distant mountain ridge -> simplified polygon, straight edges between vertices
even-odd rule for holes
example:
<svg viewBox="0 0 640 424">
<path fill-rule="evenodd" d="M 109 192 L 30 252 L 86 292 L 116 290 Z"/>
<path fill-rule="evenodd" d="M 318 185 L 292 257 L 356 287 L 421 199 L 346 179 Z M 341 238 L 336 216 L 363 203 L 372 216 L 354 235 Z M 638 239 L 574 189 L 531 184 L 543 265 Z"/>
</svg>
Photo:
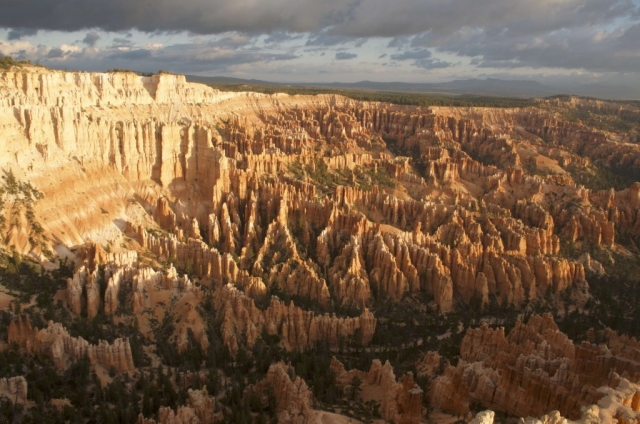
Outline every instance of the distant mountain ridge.
<svg viewBox="0 0 640 424">
<path fill-rule="evenodd" d="M 186 75 L 189 81 L 206 83 L 235 85 L 240 84 L 252 85 L 310 87 L 331 89 L 408 92 L 461 95 L 474 95 L 508 97 L 546 97 L 561 94 L 570 94 L 616 100 L 627 100 L 640 99 L 640 86 L 593 84 L 587 84 L 563 87 L 548 85 L 532 80 L 506 80 L 494 78 L 480 79 L 463 79 L 440 83 L 417 83 L 361 81 L 353 83 L 343 83 L 339 82 L 323 83 L 306 82 L 300 83 L 282 83 L 253 79 L 244 79 L 221 76 L 206 77 Z"/>
</svg>

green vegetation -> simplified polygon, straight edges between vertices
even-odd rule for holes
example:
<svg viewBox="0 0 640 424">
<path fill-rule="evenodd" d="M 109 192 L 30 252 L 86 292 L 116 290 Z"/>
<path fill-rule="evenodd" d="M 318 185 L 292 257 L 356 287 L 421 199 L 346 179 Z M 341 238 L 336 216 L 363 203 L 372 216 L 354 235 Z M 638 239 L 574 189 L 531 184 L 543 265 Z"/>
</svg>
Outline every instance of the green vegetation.
<svg viewBox="0 0 640 424">
<path fill-rule="evenodd" d="M 59 261 L 58 268 L 51 271 L 46 271 L 38 264 L 13 252 L 12 255 L 0 254 L 0 285 L 5 292 L 15 297 L 11 313 L 5 313 L 3 320 L 4 326 L 0 326 L 0 339 L 6 340 L 6 329 L 11 319 L 19 315 L 27 315 L 34 327 L 43 328 L 47 326 L 48 321 L 61 322 L 73 337 L 81 337 L 93 344 L 97 344 L 100 339 L 110 342 L 120 337 L 128 337 L 130 341 L 134 364 L 145 364 L 147 360 L 142 352 L 142 339 L 135 319 L 128 324 L 121 322 L 115 322 L 100 310 L 97 316 L 92 319 L 72 316 L 60 300 L 54 302 L 54 297 L 58 291 L 66 288 L 67 279 L 73 276 L 73 269 L 72 264 L 65 260 Z M 104 272 L 99 270 L 98 277 L 99 286 L 107 286 L 104 282 Z M 104 287 L 101 292 L 101 305 L 104 301 Z M 32 305 L 26 307 L 22 305 L 33 303 Z"/>
<path fill-rule="evenodd" d="M 106 73 L 132 73 L 136 74 L 136 72 L 129 69 L 121 68 L 114 68 L 106 71 Z"/>
<path fill-rule="evenodd" d="M 10 311 L 0 311 L 0 340 L 6 339 L 7 326 L 18 316 L 28 316 L 33 325 L 42 328 L 50 320 L 63 324 L 73 337 L 82 337 L 91 343 L 125 337 L 129 339 L 136 372 L 125 376 L 110 370 L 111 383 L 105 384 L 92 372 L 87 358 L 82 358 L 63 372 L 57 371 L 48 357 L 23 356 L 14 347 L 0 353 L 0 377 L 23 375 L 29 380 L 29 398 L 36 406 L 28 411 L 0 398 L 0 421 L 33 423 L 66 422 L 136 422 L 139 413 L 155 418 L 160 406 L 176 408 L 186 403 L 187 391 L 204 387 L 221 402 L 227 422 L 276 422 L 275 398 L 273 392 L 259 393 L 249 388 L 264 378 L 271 364 L 280 361 L 291 364 L 290 376 L 304 378 L 318 403 L 313 408 L 334 410 L 366 422 L 380 416 L 378 404 L 360 402 L 362 382 L 355 377 L 343 392 L 336 388 L 336 379 L 330 367 L 332 357 L 336 356 L 348 369 L 368 370 L 374 358 L 393 363 L 397 376 L 409 371 L 416 373 L 415 363 L 426 351 L 437 351 L 453 365 L 457 364 L 465 329 L 485 323 L 510 331 L 519 318 L 526 321 L 530 312 L 552 312 L 563 331 L 575 340 L 584 339 L 587 329 L 608 326 L 625 333 L 640 336 L 640 267 L 632 257 L 572 244 L 560 253 L 574 259 L 587 250 L 608 269 L 607 276 L 588 276 L 593 297 L 584 311 L 561 316 L 551 302 L 526 305 L 525 313 L 501 302 L 493 294 L 485 307 L 477 297 L 468 304 L 456 304 L 452 313 L 442 314 L 431 295 L 414 293 L 393 301 L 372 284 L 373 303 L 370 308 L 378 320 L 371 347 L 361 347 L 349 339 L 332 349 L 325 343 L 318 344 L 311 352 L 284 351 L 278 337 L 264 331 L 251 348 L 240 336 L 235 358 L 222 341 L 222 314 L 215 310 L 212 290 L 203 279 L 200 288 L 204 299 L 196 308 L 204 322 L 208 345 L 203 347 L 190 327 L 186 331 L 186 349 L 178 351 L 174 334 L 180 323 L 176 313 L 179 298 L 173 297 L 162 315 L 150 310 L 143 311 L 150 324 L 150 332 L 142 334 L 133 312 L 133 295 L 130 281 L 122 283 L 117 294 L 118 309 L 113 317 L 100 310 L 96 317 L 74 316 L 54 297 L 73 273 L 72 265 L 62 260 L 58 269 L 50 272 L 14 252 L 0 256 L 0 287 L 16 298 Z M 322 196 L 334 192 L 338 186 L 350 186 L 370 190 L 376 185 L 393 188 L 397 185 L 385 166 L 356 167 L 352 170 L 329 168 L 321 157 L 311 165 L 295 162 L 289 165 L 289 173 L 299 180 L 310 179 Z M 307 311 L 336 313 L 340 317 L 359 316 L 360 309 L 337 304 L 334 296 L 325 311 L 307 298 L 289 294 L 268 281 L 269 271 L 286 263 L 293 269 L 301 263 L 290 259 L 286 248 L 288 235 L 282 230 L 274 238 L 261 263 L 265 273 L 261 276 L 269 290 L 268 295 L 256 300 L 257 308 L 267 309 L 271 296 L 276 295 L 286 303 L 293 301 Z M 35 243 L 45 243 L 36 238 L 44 232 L 34 217 L 33 206 L 43 195 L 28 183 L 22 183 L 10 172 L 5 172 L 0 189 L 0 207 L 9 206 L 9 213 L 0 215 L 0 230 L 6 242 L 22 210 L 29 223 L 29 233 Z M 528 105 L 529 100 L 484 98 L 443 97 L 416 94 L 349 92 L 353 98 L 388 101 L 401 104 L 462 106 L 477 106 L 512 107 Z M 314 258 L 317 243 L 301 241 L 317 239 L 322 230 L 299 211 L 289 211 L 290 230 L 302 259 Z M 595 165 L 586 170 L 570 166 L 568 170 L 577 182 L 594 189 L 625 188 L 630 182 L 611 171 Z M 393 139 L 385 140 L 390 151 L 411 157 L 411 165 L 418 175 L 425 175 L 428 162 L 420 158 L 418 148 L 406 149 Z M 195 277 L 195 259 L 188 258 L 175 265 L 179 272 Z M 346 231 L 331 242 L 331 258 L 347 243 L 351 234 Z M 105 269 L 99 267 L 97 281 L 100 291 L 100 305 L 104 304 L 106 285 Z M 49 400 L 68 397 L 70 405 L 59 409 L 50 405 Z M 259 208 L 260 224 L 267 224 L 268 208 Z M 327 278 L 327 269 L 312 265 L 320 277 Z M 492 163 L 492 157 L 473 156 L 482 163 Z M 633 242 L 620 237 L 624 246 L 631 247 Z M 571 292 L 567 291 L 564 299 L 569 306 Z M 160 235 L 164 232 L 148 229 L 149 233 Z"/>
<path fill-rule="evenodd" d="M 104 72 L 111 73 L 130 73 L 135 74 L 140 76 L 149 77 L 156 75 L 166 74 L 170 75 L 174 75 L 175 74 L 164 70 L 160 70 L 154 73 L 155 72 L 141 72 L 128 69 L 124 68 L 114 68 L 106 71 Z"/>
<path fill-rule="evenodd" d="M 640 122 L 637 115 L 631 114 L 618 114 L 616 106 L 600 109 L 594 106 L 568 103 L 575 97 L 563 95 L 555 96 L 549 99 L 559 99 L 561 103 L 540 101 L 538 107 L 558 116 L 558 118 L 565 121 L 584 125 L 595 131 L 615 133 L 624 136 L 623 142 L 640 143 Z M 614 188 L 620 190 L 627 188 L 631 183 L 640 179 L 640 173 L 630 165 L 622 169 L 613 162 L 610 168 L 597 163 L 593 163 L 585 168 L 578 165 L 569 165 L 566 169 L 577 183 L 582 184 L 589 188 L 598 190 Z M 611 102 L 621 107 L 625 104 L 633 104 L 633 102 Z M 581 148 L 573 153 L 582 154 Z M 596 100 L 596 99 L 580 97 L 581 99 Z M 597 156 L 591 158 L 597 161 Z"/>
<path fill-rule="evenodd" d="M 595 190 L 608 190 L 612 188 L 618 191 L 626 189 L 636 180 L 628 174 L 616 173 L 609 169 L 597 164 L 592 164 L 587 167 L 582 167 L 571 164 L 565 168 L 571 175 L 573 179 L 577 184 L 581 184 L 590 189 Z"/>
<path fill-rule="evenodd" d="M 551 103 L 540 102 L 538 106 L 551 112 L 556 113 L 564 120 L 571 122 L 581 123 L 597 130 L 618 133 L 626 133 L 630 135 L 631 140 L 640 139 L 640 123 L 636 117 L 623 117 L 609 111 L 602 111 L 584 106 L 575 106 L 567 103 L 572 99 L 572 96 L 563 96 L 552 97 L 551 99 L 558 99 L 566 104 L 561 103 L 558 105 Z M 636 106 L 640 105 L 637 101 L 620 102 L 610 101 L 613 103 L 617 103 L 621 106 L 625 104 Z M 594 98 L 580 97 L 581 99 L 592 100 L 598 100 Z"/>
<path fill-rule="evenodd" d="M 32 423 L 87 422 L 115 423 L 136 422 L 139 413 L 144 411 L 147 416 L 155 416 L 160 406 L 176 407 L 185 404 L 188 388 L 200 389 L 206 384 L 214 395 L 220 386 L 219 381 L 215 376 L 197 379 L 183 390 L 178 390 L 176 377 L 170 373 L 177 371 L 196 371 L 204 362 L 203 355 L 194 347 L 193 332 L 189 334 L 190 345 L 187 353 L 171 358 L 167 352 L 160 350 L 161 357 L 167 357 L 164 363 L 173 362 L 174 368 L 149 368 L 150 362 L 143 350 L 143 345 L 151 342 L 140 333 L 136 319 L 121 318 L 116 321 L 101 310 L 94 319 L 72 316 L 59 300 L 56 304 L 53 299 L 57 291 L 66 287 L 66 279 L 73 275 L 73 269 L 67 261 L 62 261 L 58 269 L 48 272 L 39 265 L 15 253 L 11 255 L 0 255 L 0 285 L 3 290 L 15 297 L 11 311 L 1 311 L 0 316 L 0 339 L 6 340 L 8 324 L 19 315 L 27 315 L 34 327 L 44 328 L 49 320 L 62 323 L 72 337 L 81 337 L 93 344 L 103 339 L 110 343 L 117 338 L 128 338 L 134 364 L 139 370 L 133 379 L 127 375 L 117 375 L 113 369 L 110 373 L 114 380 L 106 385 L 102 384 L 95 374 L 91 374 L 88 358 L 81 359 L 63 372 L 57 371 L 48 356 L 24 356 L 13 348 L 0 353 L 0 378 L 22 375 L 29 381 L 29 400 L 35 402 L 35 407 L 25 410 L 0 397 L 0 422 L 13 422 L 19 416 L 19 422 Z M 71 404 L 60 409 L 49 404 L 49 400 L 68 398 Z M 104 270 L 99 269 L 98 278 L 101 289 L 101 304 L 104 300 Z M 163 322 L 156 334 L 161 337 L 168 332 L 172 325 Z M 222 346 L 220 340 L 210 335 L 213 346 Z M 165 337 L 160 347 L 174 345 L 167 342 Z M 32 303 L 28 308 L 22 305 Z"/>
<path fill-rule="evenodd" d="M 396 185 L 393 179 L 387 170 L 383 167 L 375 169 L 367 168 L 369 169 L 364 169 L 358 166 L 355 170 L 356 181 L 359 187 L 369 191 L 373 185 L 385 186 L 391 188 L 395 188 Z"/>
<path fill-rule="evenodd" d="M 354 360 L 346 356 L 343 361 L 348 368 L 368 369 L 372 359 L 377 358 L 383 361 L 388 360 L 393 364 L 397 375 L 410 371 L 416 375 L 415 363 L 426 351 L 436 351 L 455 365 L 459 358 L 461 343 L 467 328 L 479 326 L 483 321 L 490 322 L 492 327 L 505 327 L 508 331 L 513 328 L 521 312 L 511 305 L 500 305 L 494 296 L 490 296 L 489 304 L 482 308 L 480 300 L 475 298 L 469 305 L 460 303 L 454 305 L 454 311 L 445 315 L 441 313 L 431 297 L 423 293 L 414 293 L 397 302 L 390 299 L 381 299 L 370 308 L 378 319 L 376 330 L 371 346 L 380 348 L 380 352 L 370 353 L 360 350 L 360 359 Z"/>
<path fill-rule="evenodd" d="M 205 322 L 209 348 L 201 349 L 192 332 L 188 334 L 189 345 L 184 353 L 178 353 L 170 339 L 176 327 L 172 319 L 174 301 L 161 321 L 151 324 L 157 352 L 163 365 L 152 367 L 141 346 L 151 342 L 139 333 L 136 323 L 118 325 L 101 311 L 94 320 L 71 316 L 62 305 L 53 305 L 52 297 L 73 270 L 64 262 L 55 274 L 45 272 L 34 264 L 16 255 L 4 257 L 0 277 L 5 287 L 17 292 L 26 291 L 20 298 L 25 302 L 46 286 L 36 304 L 21 312 L 29 315 L 34 325 L 43 326 L 48 318 L 64 324 L 73 336 L 81 336 L 95 344 L 98 338 L 110 341 L 117 337 L 129 337 L 137 373 L 132 376 L 114 374 L 112 383 L 103 384 L 91 371 L 86 358 L 80 360 L 64 372 L 57 371 L 47 357 L 23 356 L 13 349 L 0 353 L 0 377 L 23 375 L 30 381 L 29 398 L 37 406 L 28 410 L 14 407 L 10 401 L 0 400 L 0 418 L 12 423 L 18 413 L 23 422 L 53 423 L 58 422 L 135 422 L 139 413 L 153 418 L 161 406 L 176 408 L 187 403 L 187 390 L 206 387 L 210 395 L 219 395 L 227 422 L 276 422 L 274 393 L 261 396 L 246 388 L 263 379 L 270 365 L 279 361 L 292 364 L 295 374 L 306 381 L 318 402 L 314 407 L 331 411 L 340 410 L 342 414 L 367 422 L 380 416 L 379 404 L 362 402 L 358 397 L 360 385 L 356 379 L 343 392 L 337 389 L 330 365 L 334 354 L 349 369 L 368 370 L 373 359 L 390 360 L 395 367 L 396 375 L 415 370 L 415 362 L 426 350 L 436 350 L 456 364 L 465 327 L 479 325 L 481 317 L 493 317 L 492 325 L 512 328 L 518 315 L 514 308 L 498 306 L 495 300 L 482 312 L 477 302 L 469 306 L 460 305 L 454 313 L 445 316 L 429 305 L 432 300 L 421 295 L 408 296 L 398 304 L 388 299 L 379 299 L 373 307 L 379 322 L 372 346 L 380 351 L 355 347 L 347 341 L 338 351 L 332 350 L 325 344 L 319 344 L 311 353 L 296 351 L 286 352 L 280 345 L 278 337 L 264 333 L 250 350 L 244 347 L 245 340 L 238 340 L 240 347 L 234 359 L 222 342 L 220 318 L 215 310 L 211 290 L 205 288 L 205 297 L 198 310 Z M 49 404 L 50 399 L 66 398 L 70 400 L 70 406 L 57 409 Z M 2 329 L 16 316 L 8 311 L 0 315 Z M 187 381 L 179 373 L 192 371 L 193 378 Z M 103 286 L 104 272 L 99 271 L 99 284 Z M 421 339 L 421 344 L 410 343 Z"/>
<path fill-rule="evenodd" d="M 0 185 L 0 234 L 2 234 L 2 240 L 5 245 L 9 244 L 11 240 L 11 235 L 14 230 L 21 227 L 21 218 L 23 215 L 26 220 L 26 228 L 28 235 L 28 240 L 32 248 L 38 247 L 47 253 L 47 238 L 44 234 L 44 228 L 36 221 L 34 207 L 36 202 L 43 198 L 43 194 L 28 182 L 19 181 L 15 176 L 11 170 L 3 172 L 2 181 L 2 185 Z M 8 223 L 5 214 L 5 207 L 8 207 L 9 222 Z"/>
<path fill-rule="evenodd" d="M 630 133 L 634 134 L 638 133 L 638 123 L 635 121 L 628 120 L 609 113 L 600 113 L 596 111 L 575 108 L 562 108 L 560 112 L 563 119 L 573 122 L 580 122 L 590 127 L 598 129 L 603 131 L 614 132 Z"/>
<path fill-rule="evenodd" d="M 401 105 L 417 106 L 476 107 L 493 107 L 508 108 L 527 107 L 536 105 L 534 100 L 526 99 L 468 95 L 441 95 L 421 93 L 354 90 L 345 90 L 337 88 L 320 88 L 303 86 L 281 85 L 237 84 L 226 84 L 210 83 L 206 84 L 222 91 L 241 92 L 248 91 L 268 94 L 283 93 L 291 95 L 304 95 L 337 94 L 360 101 L 383 102 Z"/>
<path fill-rule="evenodd" d="M 308 165 L 305 170 L 307 174 L 313 180 L 315 184 L 320 190 L 323 195 L 335 191 L 336 186 L 344 186 L 349 185 L 347 171 L 345 170 L 330 170 L 326 165 L 322 159 L 316 161 L 314 167 Z"/>
<path fill-rule="evenodd" d="M 537 312 L 549 312 L 553 314 L 561 330 L 567 334 L 573 341 L 580 341 L 585 339 L 586 331 L 590 329 L 601 330 L 607 327 L 614 329 L 619 334 L 624 334 L 635 337 L 640 337 L 640 273 L 640 264 L 637 259 L 639 253 L 637 248 L 633 242 L 626 240 L 624 236 L 618 235 L 616 242 L 626 247 L 630 252 L 623 253 L 585 243 L 572 243 L 563 241 L 560 255 L 576 261 L 583 253 L 589 253 L 592 259 L 601 263 L 606 271 L 605 275 L 587 274 L 587 280 L 589 284 L 589 292 L 592 296 L 581 312 L 574 311 L 567 316 L 559 316 L 557 310 L 540 305 Z"/>
<path fill-rule="evenodd" d="M 53 308 L 53 297 L 59 289 L 66 287 L 66 279 L 72 275 L 73 270 L 66 260 L 59 261 L 59 268 L 47 273 L 41 265 L 21 256 L 14 251 L 10 255 L 4 254 L 0 254 L 0 284 L 22 303 L 28 303 L 35 297 L 37 307 L 42 308 Z"/>
<path fill-rule="evenodd" d="M 136 381 L 127 376 L 116 376 L 111 383 L 103 384 L 90 367 L 89 359 L 86 357 L 73 364 L 64 372 L 57 371 L 49 358 L 37 356 L 23 356 L 13 349 L 0 353 L 0 377 L 22 375 L 29 381 L 28 399 L 35 403 L 35 407 L 25 410 L 15 408 L 11 401 L 0 397 L 0 422 L 51 423 L 69 422 L 136 423 L 139 413 L 144 412 L 146 416 L 153 416 L 161 406 L 175 407 L 186 402 L 186 391 L 176 391 L 170 374 L 161 366 L 138 372 Z M 50 399 L 69 399 L 69 405 L 59 409 L 50 404 Z M 192 388 L 201 388 L 206 381 L 195 381 Z M 14 421 L 19 415 L 23 421 Z"/>
<path fill-rule="evenodd" d="M 575 98 L 578 98 L 588 100 L 604 100 L 595 97 L 585 96 L 572 95 L 568 94 L 560 94 L 556 95 L 550 96 L 544 98 L 543 100 L 552 100 L 556 99 L 564 102 L 568 102 Z M 640 107 L 640 100 L 606 100 L 607 102 L 614 103 L 622 104 L 622 105 L 626 104 Z"/>
<path fill-rule="evenodd" d="M 615 329 L 618 333 L 636 337 L 640 337 L 640 282 L 640 265 L 637 260 L 637 253 L 633 255 L 625 255 L 614 252 L 610 255 L 603 252 L 592 256 L 603 264 L 607 274 L 600 276 L 592 275 L 588 276 L 590 292 L 596 300 L 589 305 L 590 309 L 585 312 L 584 316 L 575 321 L 582 322 L 586 328 L 587 324 L 583 321 L 589 322 L 591 326 L 597 329 L 603 328 L 603 325 Z"/>
<path fill-rule="evenodd" d="M 297 179 L 301 180 L 307 175 L 318 188 L 322 196 L 335 191 L 336 187 L 340 186 L 351 187 L 358 187 L 365 190 L 371 190 L 374 185 L 378 185 L 393 188 L 397 185 L 387 170 L 381 166 L 376 168 L 356 166 L 352 171 L 346 168 L 342 169 L 330 169 L 321 158 L 315 161 L 314 166 L 304 166 L 299 162 L 294 162 L 289 165 L 289 170 Z"/>
<path fill-rule="evenodd" d="M 0 421 L 34 423 L 83 422 L 90 420 L 97 422 L 134 422 L 140 410 L 131 403 L 135 396 L 134 383 L 127 378 L 118 377 L 109 385 L 103 386 L 95 375 L 90 373 L 90 366 L 88 358 L 81 359 L 63 372 L 56 370 L 50 358 L 43 356 L 25 356 L 12 348 L 0 353 L 0 378 L 22 375 L 29 381 L 28 399 L 35 403 L 35 407 L 25 410 L 14 406 L 12 402 L 0 397 Z M 53 300 L 57 291 L 66 287 L 66 279 L 72 276 L 73 268 L 65 261 L 60 262 L 58 269 L 48 272 L 39 265 L 13 251 L 12 255 L 0 255 L 0 283 L 3 289 L 16 298 L 11 311 L 3 311 L 0 315 L 0 338 L 6 341 L 8 324 L 20 314 L 27 315 L 34 327 L 43 328 L 49 320 L 62 323 L 72 336 L 84 338 L 94 344 L 100 339 L 112 341 L 117 337 L 129 337 L 134 364 L 141 366 L 146 363 L 142 349 L 141 337 L 136 326 L 132 327 L 111 321 L 101 313 L 91 321 L 81 317 L 72 317 L 62 304 Z M 70 404 L 59 409 L 49 404 L 50 399 L 69 399 Z M 33 304 L 23 308 L 23 304 Z"/>
<path fill-rule="evenodd" d="M 17 61 L 12 58 L 13 57 L 7 56 L 0 56 L 0 69 L 6 70 L 12 67 L 21 67 L 27 65 L 31 65 L 31 62 L 27 60 L 23 60 Z"/>
</svg>

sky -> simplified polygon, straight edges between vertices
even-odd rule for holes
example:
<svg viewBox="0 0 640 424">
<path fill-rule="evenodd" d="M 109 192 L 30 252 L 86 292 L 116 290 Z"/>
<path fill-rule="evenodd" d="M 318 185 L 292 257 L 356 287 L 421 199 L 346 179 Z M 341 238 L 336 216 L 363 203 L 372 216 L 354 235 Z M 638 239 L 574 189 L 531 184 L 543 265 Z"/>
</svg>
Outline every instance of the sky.
<svg viewBox="0 0 640 424">
<path fill-rule="evenodd" d="M 164 71 L 205 76 L 221 75 L 281 82 L 350 82 L 363 81 L 438 82 L 471 78 L 531 79 L 547 83 L 571 83 L 640 84 L 640 0 L 0 0 L 0 54 L 28 60 L 58 69 L 101 71 L 118 68 L 146 72 Z"/>
</svg>

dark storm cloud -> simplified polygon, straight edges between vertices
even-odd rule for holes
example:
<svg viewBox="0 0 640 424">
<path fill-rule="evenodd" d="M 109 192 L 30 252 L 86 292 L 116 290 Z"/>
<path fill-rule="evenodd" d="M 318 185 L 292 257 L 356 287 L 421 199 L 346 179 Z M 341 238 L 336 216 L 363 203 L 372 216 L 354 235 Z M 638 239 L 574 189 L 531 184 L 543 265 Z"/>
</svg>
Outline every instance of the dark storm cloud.
<svg viewBox="0 0 640 424">
<path fill-rule="evenodd" d="M 634 25 L 629 28 L 619 37 L 617 41 L 618 45 L 617 48 L 629 50 L 635 50 L 637 53 L 640 49 L 640 23 Z"/>
<path fill-rule="evenodd" d="M 462 28 L 483 28 L 496 33 L 533 34 L 567 28 L 593 26 L 612 22 L 619 18 L 638 18 L 638 4 L 632 0 L 568 0 L 564 1 L 548 0 L 489 0 L 479 1 L 457 0 L 401 0 L 397 1 L 377 0 L 364 0 L 348 20 L 343 20 L 332 29 L 332 33 L 362 37 L 367 36 L 395 37 L 430 32 L 437 35 L 450 34 Z"/>
<path fill-rule="evenodd" d="M 85 37 L 82 41 L 89 46 L 93 47 L 101 39 L 100 35 L 97 32 L 93 31 L 88 33 L 87 33 Z"/>
<path fill-rule="evenodd" d="M 2 7 L 3 11 L 0 15 L 0 26 L 68 31 L 98 28 L 108 31 L 127 31 L 135 28 L 144 32 L 169 31 L 188 31 L 199 34 L 215 34 L 229 31 L 262 32 L 282 31 L 301 32 L 318 30 L 337 22 L 351 10 L 354 4 L 358 4 L 358 0 L 274 0 L 270 1 L 254 0 L 160 0 L 152 2 L 144 0 L 20 0 L 10 2 Z"/>
<path fill-rule="evenodd" d="M 391 37 L 416 34 L 428 31 L 439 34 L 448 33 L 464 27 L 479 27 L 523 33 L 530 33 L 582 26 L 591 26 L 610 22 L 618 18 L 638 18 L 638 6 L 631 0 L 537 0 L 489 0 L 479 1 L 457 0 L 272 0 L 268 1 L 256 0 L 159 0 L 150 4 L 147 0 L 19 0 L 3 6 L 3 12 L 0 16 L 0 26 L 21 28 L 69 31 L 96 28 L 112 31 L 126 31 L 134 28 L 145 32 L 166 31 L 188 31 L 200 34 L 211 34 L 229 31 L 262 32 L 288 31 L 293 32 L 315 32 L 330 28 L 333 35 L 364 37 L 378 36 Z"/>
<path fill-rule="evenodd" d="M 135 30 L 149 33 L 185 31 L 192 34 L 219 34 L 231 31 L 255 35 L 270 34 L 263 42 L 273 47 L 289 41 L 301 33 L 306 33 L 306 47 L 324 48 L 347 45 L 360 46 L 371 37 L 388 37 L 388 48 L 398 49 L 400 54 L 413 54 L 415 49 L 426 48 L 476 59 L 479 67 L 519 67 L 579 68 L 596 71 L 638 72 L 637 46 L 640 19 L 639 0 L 393 0 L 201 0 L 98 0 L 5 0 L 0 17 L 0 27 L 12 27 L 8 37 L 20 38 L 37 30 L 101 30 L 121 32 Z M 428 68 L 443 67 L 449 63 L 429 57 L 395 60 L 412 60 L 414 65 Z M 609 37 L 599 33 L 602 29 L 610 31 Z"/>
<path fill-rule="evenodd" d="M 49 51 L 46 57 L 49 59 L 55 59 L 64 57 L 64 53 L 61 49 L 57 48 L 54 48 Z"/>
<path fill-rule="evenodd" d="M 354 53 L 344 52 L 337 52 L 335 56 L 335 59 L 338 60 L 348 60 L 356 58 L 358 55 Z"/>
<path fill-rule="evenodd" d="M 10 40 L 18 40 L 23 38 L 24 37 L 36 35 L 39 31 L 37 29 L 17 28 L 13 28 L 8 32 L 7 39 Z"/>
</svg>

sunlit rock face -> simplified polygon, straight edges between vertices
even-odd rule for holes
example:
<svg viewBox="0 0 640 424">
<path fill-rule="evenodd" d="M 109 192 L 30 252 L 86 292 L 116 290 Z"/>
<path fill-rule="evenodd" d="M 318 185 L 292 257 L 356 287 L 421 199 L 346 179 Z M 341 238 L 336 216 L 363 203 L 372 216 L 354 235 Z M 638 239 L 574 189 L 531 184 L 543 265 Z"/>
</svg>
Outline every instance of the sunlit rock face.
<svg viewBox="0 0 640 424">
<path fill-rule="evenodd" d="M 24 321 L 19 320 L 10 324 L 8 330 L 8 342 L 17 344 L 25 353 L 50 356 L 57 369 L 63 370 L 71 363 L 83 359 L 86 355 L 92 364 L 98 364 L 107 369 L 113 368 L 121 373 L 135 370 L 129 340 L 117 339 L 111 344 L 102 340 L 96 345 L 92 344 L 81 338 L 72 337 L 61 324 L 50 321 L 45 329 L 32 328 L 28 318 Z"/>
<path fill-rule="evenodd" d="M 632 231 L 637 225 L 638 191 L 633 186 L 624 192 L 595 193 L 571 183 L 560 164 L 602 158 L 593 152 L 579 158 L 568 139 L 606 137 L 545 118 L 543 111 L 532 109 L 415 108 L 354 101 L 337 96 L 300 96 L 224 93 L 174 75 L 143 77 L 130 73 L 95 74 L 56 72 L 33 67 L 2 73 L 1 121 L 7 146 L 1 161 L 21 178 L 27 179 L 45 196 L 35 204 L 35 214 L 50 240 L 47 247 L 62 251 L 87 240 L 115 244 L 124 231 L 135 229 L 139 243 L 157 253 L 192 259 L 200 276 L 215 273 L 217 264 L 204 263 L 211 249 L 238 258 L 235 278 L 263 277 L 265 285 L 327 306 L 332 298 L 340 304 L 363 308 L 384 295 L 396 300 L 411 292 L 428 292 L 442 311 L 450 311 L 455 301 L 488 303 L 490 297 L 518 305 L 551 292 L 587 291 L 583 265 L 558 257 L 562 239 L 613 246 L 617 227 Z M 543 158 L 559 171 L 552 179 L 529 174 L 523 164 Z M 44 246 L 32 246 L 26 230 L 18 224 L 9 237 L 23 251 L 40 251 Z M 175 241 L 148 239 L 144 227 L 155 224 L 175 236 Z M 560 147 L 555 150 L 533 143 L 539 133 Z M 558 198 L 580 202 L 581 208 L 560 208 Z M 413 155 L 413 159 L 395 155 L 388 149 Z M 175 243 L 190 245 L 188 254 Z M 202 248 L 192 245 L 190 240 L 201 240 Z"/>
<path fill-rule="evenodd" d="M 0 168 L 4 169 L 2 244 L 45 261 L 51 253 L 71 258 L 77 267 L 56 297 L 75 319 L 136 317 L 152 345 L 156 342 L 151 326 L 169 316 L 168 342 L 182 355 L 197 345 L 205 352 L 212 343 L 222 343 L 234 359 L 270 339 L 286 352 L 313 352 L 319 345 L 331 351 L 375 352 L 382 305 L 399 305 L 408 299 L 420 301 L 426 313 L 445 314 L 455 311 L 547 305 L 568 313 L 590 301 L 589 279 L 610 270 L 588 253 L 572 255 L 578 247 L 618 254 L 640 240 L 640 182 L 603 190 L 598 169 L 617 167 L 632 174 L 640 167 L 640 147 L 629 135 L 598 129 L 551 112 L 558 102 L 543 99 L 537 108 L 474 108 L 414 107 L 359 101 L 336 95 L 298 96 L 222 92 L 169 73 L 147 77 L 125 72 L 96 74 L 23 67 L 0 72 Z M 632 422 L 638 401 L 632 392 L 639 375 L 636 341 L 609 331 L 598 336 L 608 347 L 569 341 L 549 316 L 537 316 L 507 332 L 487 326 L 467 330 L 455 368 L 433 351 L 417 364 L 418 375 L 405 374 L 397 380 L 391 363 L 374 360 L 369 371 L 347 370 L 337 361 L 331 365 L 343 390 L 355 374 L 372 390 L 384 419 L 401 423 L 421 422 L 427 412 L 421 401 L 426 397 L 433 407 L 465 416 L 476 406 L 547 422 L 584 417 Z M 37 330 L 25 319 L 15 317 L 8 329 L 8 341 L 25 353 L 48 356 L 61 371 L 86 355 L 93 366 L 130 374 L 136 371 L 130 341 L 122 337 L 93 344 L 73 335 L 58 321 Z M 273 364 L 256 387 L 276 390 L 278 416 L 285 422 L 309 422 L 316 417 L 310 387 L 283 363 Z M 224 416 L 213 394 L 193 389 L 185 406 L 159 409 L 156 422 L 211 422 Z M 560 107 L 634 120 L 640 115 L 635 108 L 577 98 Z M 21 380 L 2 380 L 0 389 L 26 399 L 27 390 Z M 474 422 L 491 423 L 493 414 L 478 415 Z M 218 340 L 212 340 L 207 325 L 216 325 Z M 426 386 L 419 378 L 434 377 Z"/>
<path fill-rule="evenodd" d="M 554 410 L 572 419 L 579 419 L 590 405 L 602 405 L 609 402 L 605 398 L 613 395 L 609 388 L 620 388 L 627 393 L 628 401 L 616 400 L 621 405 L 631 404 L 636 393 L 635 385 L 619 375 L 624 375 L 632 381 L 640 379 L 639 345 L 637 341 L 622 337 L 609 329 L 597 337 L 606 342 L 598 346 L 587 341 L 575 345 L 565 334 L 561 333 L 550 314 L 534 316 L 525 324 L 518 321 L 514 329 L 506 336 L 504 328 L 492 329 L 485 325 L 476 329 L 468 329 L 462 343 L 460 361 L 456 367 L 449 366 L 442 375 L 434 380 L 430 393 L 432 405 L 453 412 L 466 414 L 471 404 L 475 402 L 493 410 L 521 416 L 540 416 Z"/>
</svg>

